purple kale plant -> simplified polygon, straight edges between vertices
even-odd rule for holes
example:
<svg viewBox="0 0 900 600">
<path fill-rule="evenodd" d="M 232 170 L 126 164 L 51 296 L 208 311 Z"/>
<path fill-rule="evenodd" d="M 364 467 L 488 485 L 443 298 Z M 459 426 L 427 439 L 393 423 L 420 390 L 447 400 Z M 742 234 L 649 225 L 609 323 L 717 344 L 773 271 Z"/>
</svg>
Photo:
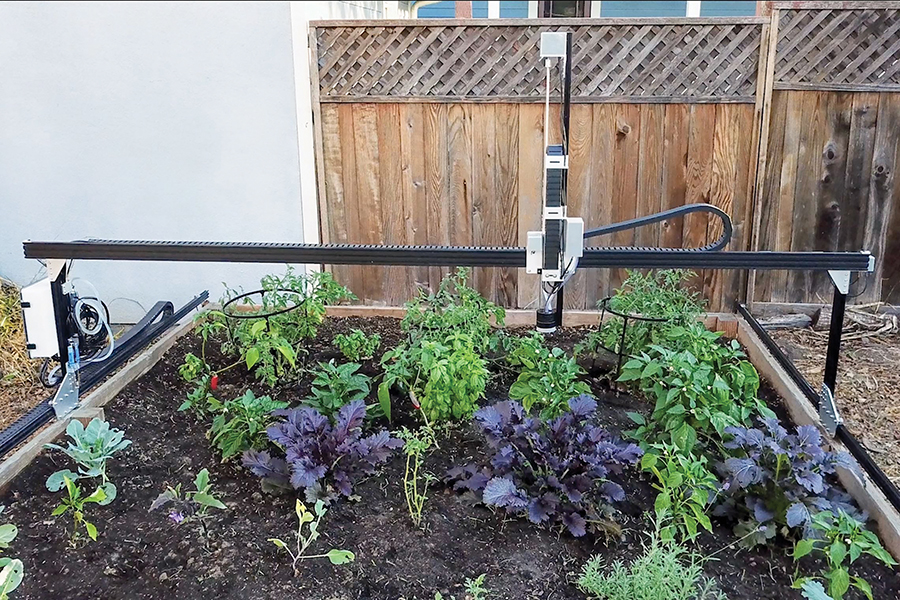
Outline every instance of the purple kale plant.
<svg viewBox="0 0 900 600">
<path fill-rule="evenodd" d="M 447 474 L 457 490 L 468 490 L 476 494 L 484 504 L 504 509 L 509 514 L 524 515 L 535 524 L 564 526 L 574 537 L 584 536 L 591 523 L 595 524 L 612 514 L 612 503 L 625 500 L 625 493 L 620 485 L 608 479 L 608 475 L 621 473 L 624 466 L 635 464 L 643 454 L 638 446 L 620 441 L 595 423 L 597 402 L 585 395 L 568 400 L 569 411 L 551 421 L 529 416 L 519 403 L 510 400 L 476 411 L 475 418 L 493 452 L 489 465 L 468 465 L 451 469 Z"/>
<path fill-rule="evenodd" d="M 839 509 L 864 521 L 867 517 L 854 505 L 851 496 L 831 483 L 837 467 L 844 467 L 859 472 L 855 461 L 845 452 L 832 453 L 823 449 L 821 435 L 814 426 L 799 426 L 792 435 L 773 418 L 761 418 L 759 428 L 727 427 L 724 432 L 730 437 L 724 444 L 730 457 L 717 465 L 716 470 L 723 479 L 723 493 L 719 496 L 721 501 L 712 514 L 740 519 L 734 531 L 749 546 L 764 544 L 780 531 L 788 538 L 800 531 L 805 538 L 810 533 L 811 516 L 821 511 L 830 511 L 837 515 Z"/>
<path fill-rule="evenodd" d="M 402 440 L 391 437 L 385 429 L 363 438 L 362 427 L 367 408 L 361 399 L 345 405 L 338 411 L 334 424 L 327 417 L 310 407 L 274 411 L 273 415 L 285 417 L 283 421 L 267 428 L 268 439 L 285 450 L 284 458 L 273 457 L 269 452 L 250 450 L 243 455 L 243 465 L 262 479 L 264 489 L 303 489 L 309 502 L 319 499 L 331 500 L 340 495 L 351 497 L 354 484 L 362 477 L 373 473 L 377 466 L 387 461 L 393 451 L 403 446 Z"/>
</svg>

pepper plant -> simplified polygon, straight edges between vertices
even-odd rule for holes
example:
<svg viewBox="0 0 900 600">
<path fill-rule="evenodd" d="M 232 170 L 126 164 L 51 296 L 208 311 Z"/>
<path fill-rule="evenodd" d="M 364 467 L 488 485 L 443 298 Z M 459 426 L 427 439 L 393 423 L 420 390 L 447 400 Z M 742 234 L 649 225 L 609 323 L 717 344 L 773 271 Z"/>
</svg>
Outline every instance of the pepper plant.
<svg viewBox="0 0 900 600">
<path fill-rule="evenodd" d="M 361 329 L 354 329 L 348 334 L 339 334 L 334 336 L 333 343 L 347 359 L 355 362 L 364 359 L 368 359 L 372 358 L 380 344 L 381 337 L 378 333 L 374 333 L 370 336 L 366 335 Z"/>
<path fill-rule="evenodd" d="M 520 400 L 526 411 L 538 410 L 543 418 L 553 418 L 568 409 L 568 400 L 579 395 L 590 394 L 590 386 L 577 379 L 584 373 L 573 358 L 566 356 L 564 351 L 559 348 L 547 349 L 539 332 L 530 336 L 511 340 L 509 344 L 511 348 L 505 359 L 511 366 L 520 370 L 520 374 L 509 390 L 509 397 L 514 400 Z"/>
<path fill-rule="evenodd" d="M 357 400 L 364 400 L 370 393 L 370 379 L 366 374 L 356 372 L 362 367 L 357 363 L 345 363 L 337 366 L 332 359 L 327 363 L 319 362 L 319 368 L 314 374 L 312 385 L 312 396 L 306 399 L 304 403 L 316 409 L 323 414 L 331 416 L 344 405 Z"/>
<path fill-rule="evenodd" d="M 274 420 L 271 412 L 288 407 L 287 403 L 272 400 L 269 396 L 256 397 L 251 390 L 247 390 L 241 397 L 222 403 L 217 409 L 218 414 L 213 419 L 209 433 L 210 440 L 213 446 L 221 452 L 223 462 L 250 449 L 263 449 L 267 444 L 266 429 Z"/>
<path fill-rule="evenodd" d="M 65 474 L 62 479 L 67 496 L 62 499 L 60 504 L 52 511 L 51 516 L 56 517 L 71 512 L 73 519 L 73 527 L 70 540 L 74 547 L 80 537 L 80 530 L 82 526 L 91 540 L 96 541 L 98 534 L 96 526 L 85 518 L 86 505 L 93 503 L 103 504 L 106 499 L 106 495 L 102 487 L 98 487 L 94 492 L 85 497 L 79 485 Z"/>
<path fill-rule="evenodd" d="M 829 595 L 835 600 L 841 600 L 851 586 L 861 591 L 869 600 L 873 600 L 871 586 L 863 577 L 851 576 L 849 568 L 860 556 L 867 554 L 889 566 L 896 566 L 897 562 L 893 558 L 883 547 L 875 534 L 865 529 L 864 523 L 839 508 L 836 514 L 830 511 L 823 511 L 811 516 L 810 532 L 814 537 L 803 538 L 795 543 L 793 554 L 795 562 L 806 555 L 821 556 L 825 561 L 826 567 L 821 579 L 827 583 Z M 809 582 L 818 579 L 814 577 L 803 577 L 794 581 L 794 587 L 801 588 Z"/>
</svg>

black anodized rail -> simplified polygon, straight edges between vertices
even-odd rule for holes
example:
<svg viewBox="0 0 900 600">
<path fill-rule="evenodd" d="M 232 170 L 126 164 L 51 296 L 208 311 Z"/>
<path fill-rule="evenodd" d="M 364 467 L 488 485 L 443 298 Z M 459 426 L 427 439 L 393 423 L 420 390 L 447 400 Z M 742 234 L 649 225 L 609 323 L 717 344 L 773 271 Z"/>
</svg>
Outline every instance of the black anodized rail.
<svg viewBox="0 0 900 600">
<path fill-rule="evenodd" d="M 511 247 L 394 246 L 334 244 L 295 244 L 240 242 L 195 242 L 104 240 L 87 240 L 66 242 L 25 241 L 24 246 L 25 258 L 46 259 L 277 263 L 307 263 L 365 265 L 424 266 L 525 267 L 525 248 Z M 865 252 L 703 252 L 695 250 L 644 248 L 586 248 L 579 268 L 667 268 L 841 271 L 867 271 L 870 267 L 871 255 Z"/>
</svg>

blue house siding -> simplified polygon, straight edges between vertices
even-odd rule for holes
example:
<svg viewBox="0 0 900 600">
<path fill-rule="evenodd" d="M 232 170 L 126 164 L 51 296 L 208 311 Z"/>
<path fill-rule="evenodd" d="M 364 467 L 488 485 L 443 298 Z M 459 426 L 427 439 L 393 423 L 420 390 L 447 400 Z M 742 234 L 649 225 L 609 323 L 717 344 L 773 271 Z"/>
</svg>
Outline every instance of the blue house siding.
<svg viewBox="0 0 900 600">
<path fill-rule="evenodd" d="M 447 0 L 439 2 L 423 6 L 419 8 L 417 14 L 418 18 L 455 18 L 455 2 Z M 528 14 L 528 0 L 516 0 L 514 1 L 501 1 L 500 6 L 500 18 L 527 18 Z M 472 6 L 473 18 L 488 18 L 488 4 L 486 0 L 477 1 L 472 1 Z"/>
<path fill-rule="evenodd" d="M 618 18 L 657 17 L 684 17 L 687 13 L 687 2 L 670 0 L 647 1 L 619 0 L 602 0 L 601 5 L 601 17 Z"/>
<path fill-rule="evenodd" d="M 721 0 L 703 0 L 700 6 L 700 17 L 729 17 L 752 16 L 756 16 L 757 5 L 756 1 L 734 0 L 729 1 Z"/>
</svg>

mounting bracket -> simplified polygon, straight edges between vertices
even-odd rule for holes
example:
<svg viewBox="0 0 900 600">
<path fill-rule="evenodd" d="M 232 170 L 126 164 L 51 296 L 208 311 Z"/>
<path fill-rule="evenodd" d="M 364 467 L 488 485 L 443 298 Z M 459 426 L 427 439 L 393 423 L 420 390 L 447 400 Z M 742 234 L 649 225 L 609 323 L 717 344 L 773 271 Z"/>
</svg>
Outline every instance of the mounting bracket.
<svg viewBox="0 0 900 600">
<path fill-rule="evenodd" d="M 849 291 L 851 275 L 850 271 L 829 270 L 828 273 L 834 285 L 841 293 L 847 295 Z"/>
<path fill-rule="evenodd" d="M 838 426 L 842 424 L 843 420 L 838 411 L 832 391 L 827 385 L 823 383 L 820 394 L 819 411 L 819 416 L 829 436 L 834 437 L 837 431 Z"/>
</svg>

